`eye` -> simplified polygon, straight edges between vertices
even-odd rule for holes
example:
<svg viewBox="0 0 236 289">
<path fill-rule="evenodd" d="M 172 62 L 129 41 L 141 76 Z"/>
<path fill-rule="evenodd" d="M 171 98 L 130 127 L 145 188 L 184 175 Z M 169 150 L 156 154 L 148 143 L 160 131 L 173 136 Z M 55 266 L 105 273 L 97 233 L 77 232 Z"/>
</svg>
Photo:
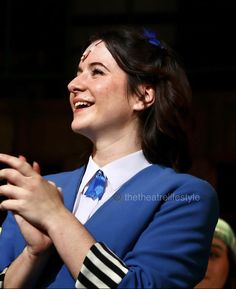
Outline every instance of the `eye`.
<svg viewBox="0 0 236 289">
<path fill-rule="evenodd" d="M 217 252 L 210 252 L 210 254 L 209 258 L 212 260 L 216 259 L 220 257 L 220 254 Z"/>
<path fill-rule="evenodd" d="M 82 70 L 79 66 L 78 69 L 76 73 L 75 77 L 79 76 L 82 72 Z"/>
<path fill-rule="evenodd" d="M 97 68 L 93 68 L 92 70 L 92 74 L 93 76 L 100 75 L 104 75 L 105 74 L 101 69 Z"/>
</svg>

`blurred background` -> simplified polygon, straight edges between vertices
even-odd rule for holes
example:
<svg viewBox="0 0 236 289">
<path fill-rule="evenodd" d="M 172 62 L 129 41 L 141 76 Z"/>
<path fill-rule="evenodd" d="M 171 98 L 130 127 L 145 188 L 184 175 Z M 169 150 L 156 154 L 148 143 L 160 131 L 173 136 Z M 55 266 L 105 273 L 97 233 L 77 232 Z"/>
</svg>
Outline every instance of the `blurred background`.
<svg viewBox="0 0 236 289">
<path fill-rule="evenodd" d="M 70 128 L 72 117 L 68 99 L 67 83 L 74 76 L 81 53 L 81 44 L 92 32 L 114 25 L 124 24 L 145 26 L 157 30 L 161 38 L 174 48 L 183 60 L 193 91 L 194 110 L 196 119 L 196 130 L 193 137 L 193 165 L 190 172 L 207 180 L 215 187 L 219 195 L 222 217 L 229 221 L 236 231 L 236 212 L 234 202 L 236 171 L 236 76 L 235 19 L 233 1 L 189 0 L 92 0 L 88 1 L 72 0 L 61 1 L 47 0 L 36 1 L 28 0 L 0 0 L 0 152 L 16 155 L 22 154 L 30 161 L 37 160 L 41 165 L 43 174 L 73 169 L 80 165 L 82 153 L 90 144 L 81 136 L 73 134 Z"/>
</svg>

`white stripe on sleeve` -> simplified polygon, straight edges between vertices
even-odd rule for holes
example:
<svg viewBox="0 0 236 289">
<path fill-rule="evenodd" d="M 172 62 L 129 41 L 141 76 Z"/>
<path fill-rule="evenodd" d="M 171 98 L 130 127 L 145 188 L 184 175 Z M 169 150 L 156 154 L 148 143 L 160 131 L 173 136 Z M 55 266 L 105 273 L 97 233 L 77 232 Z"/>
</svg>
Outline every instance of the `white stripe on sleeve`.
<svg viewBox="0 0 236 289">
<path fill-rule="evenodd" d="M 90 249 L 85 259 L 78 277 L 75 285 L 77 289 L 78 288 L 116 288 L 128 272 L 128 268 L 118 256 L 108 248 L 105 244 L 97 242 Z"/>
<path fill-rule="evenodd" d="M 6 267 L 0 274 L 0 288 L 3 288 L 3 284 L 5 276 L 6 270 L 7 272 L 8 267 Z"/>
</svg>

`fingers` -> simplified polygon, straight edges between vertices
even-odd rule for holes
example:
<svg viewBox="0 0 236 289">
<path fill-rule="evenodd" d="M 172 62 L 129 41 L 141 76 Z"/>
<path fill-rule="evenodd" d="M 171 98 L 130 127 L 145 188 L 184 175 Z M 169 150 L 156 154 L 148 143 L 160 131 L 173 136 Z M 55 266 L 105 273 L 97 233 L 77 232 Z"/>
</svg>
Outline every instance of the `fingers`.
<svg viewBox="0 0 236 289">
<path fill-rule="evenodd" d="M 19 155 L 19 159 L 24 160 L 22 161 L 27 161 L 25 157 L 23 155 Z"/>
<path fill-rule="evenodd" d="M 12 168 L 5 168 L 1 170 L 0 171 L 0 180 L 4 179 L 8 181 L 8 183 L 11 183 L 16 185 L 20 185 L 20 186 L 24 184 L 26 180 L 25 177 L 28 177 L 39 176 L 40 172 L 40 167 L 38 163 L 34 161 L 32 167 L 28 162 L 27 164 L 27 160 L 23 155 L 19 155 L 18 159 L 16 157 L 4 154 L 0 154 L 0 162 L 3 162 Z"/>
<path fill-rule="evenodd" d="M 35 160 L 32 165 L 34 171 L 38 173 L 39 175 L 41 172 L 41 170 L 39 165 Z M 19 159 L 24 160 L 22 161 L 27 161 L 26 157 L 22 156 L 24 155 L 19 155 Z"/>
<path fill-rule="evenodd" d="M 25 158 L 23 156 L 17 157 L 5 154 L 0 154 L 0 162 L 2 162 L 15 169 L 25 176 L 33 176 L 38 174 L 32 167 L 29 163 L 27 163 Z"/>
<path fill-rule="evenodd" d="M 33 163 L 33 167 L 34 171 L 38 173 L 39 175 L 41 172 L 41 170 L 39 165 L 35 160 Z"/>
<path fill-rule="evenodd" d="M 0 186 L 0 196 L 4 196 L 7 200 L 5 200 L 0 204 L 2 209 L 12 210 L 14 208 L 7 205 L 9 204 L 11 205 L 16 204 L 19 202 L 13 202 L 13 204 L 11 204 L 11 202 L 5 202 L 11 200 L 16 200 L 23 197 L 25 194 L 24 190 L 23 189 L 10 184 L 8 184 L 6 185 Z M 15 206 L 14 209 L 16 209 Z"/>
<path fill-rule="evenodd" d="M 57 186 L 53 181 L 48 180 L 48 184 L 49 183 L 52 185 L 57 188 L 60 193 L 60 196 L 63 197 L 62 188 Z"/>
<path fill-rule="evenodd" d="M 5 168 L 5 169 L 0 170 L 0 180 L 6 180 L 9 184 L 20 185 L 24 184 L 23 178 L 25 177 L 17 171 L 17 170 L 9 168 Z"/>
<path fill-rule="evenodd" d="M 8 210 L 13 211 L 17 210 L 17 209 L 19 206 L 19 202 L 17 200 L 7 199 L 8 200 L 4 200 L 1 204 L 0 202 L 0 210 Z"/>
</svg>

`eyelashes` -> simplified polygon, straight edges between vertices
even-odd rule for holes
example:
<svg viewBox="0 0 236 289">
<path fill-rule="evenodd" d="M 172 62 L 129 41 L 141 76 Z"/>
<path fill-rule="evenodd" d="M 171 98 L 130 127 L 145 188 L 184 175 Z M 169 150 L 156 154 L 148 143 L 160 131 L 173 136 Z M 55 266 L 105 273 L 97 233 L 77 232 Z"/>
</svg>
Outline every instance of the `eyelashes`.
<svg viewBox="0 0 236 289">
<path fill-rule="evenodd" d="M 101 75 L 105 75 L 106 73 L 101 69 L 97 67 L 93 67 L 89 69 L 91 70 L 85 73 L 87 73 L 91 74 L 92 77 Z M 77 73 L 76 73 L 75 77 L 77 77 L 83 73 L 83 70 L 82 69 L 78 69 Z"/>
<path fill-rule="evenodd" d="M 93 70 L 92 68 L 92 74 L 93 76 L 100 75 L 104 75 L 105 74 L 102 70 L 98 68 L 94 68 Z"/>
</svg>

